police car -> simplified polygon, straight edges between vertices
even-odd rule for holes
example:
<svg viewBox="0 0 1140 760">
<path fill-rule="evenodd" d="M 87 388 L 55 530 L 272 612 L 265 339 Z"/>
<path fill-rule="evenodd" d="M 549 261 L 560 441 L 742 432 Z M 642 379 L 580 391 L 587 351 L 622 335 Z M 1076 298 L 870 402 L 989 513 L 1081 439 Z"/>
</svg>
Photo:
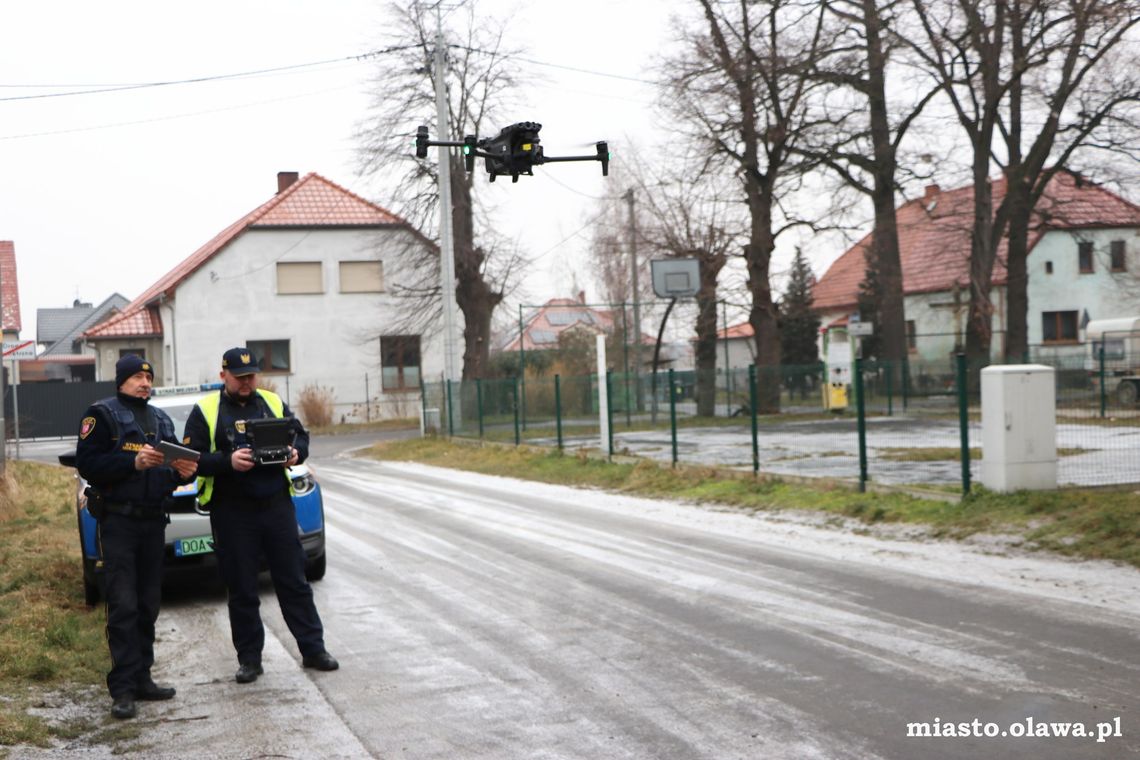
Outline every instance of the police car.
<svg viewBox="0 0 1140 760">
<path fill-rule="evenodd" d="M 170 521 L 165 530 L 166 544 L 164 572 L 187 570 L 214 565 L 213 540 L 208 513 L 199 510 L 197 499 L 197 482 L 179 487 L 174 493 L 170 513 Z M 306 578 L 311 581 L 320 580 L 325 575 L 326 565 L 323 501 L 320 487 L 314 475 L 307 465 L 301 464 L 288 469 L 294 488 L 293 499 L 296 513 L 299 536 L 306 555 Z M 88 605 L 95 605 L 102 595 L 102 562 L 96 537 L 96 521 L 88 512 L 84 492 L 87 482 L 77 474 L 76 500 L 78 529 L 83 562 L 83 579 L 85 599 Z M 163 409 L 174 422 L 176 438 L 182 439 L 186 422 L 195 404 L 209 393 L 217 393 L 222 384 L 210 384 L 156 388 L 152 392 L 150 405 Z M 59 455 L 59 463 L 75 468 L 75 451 Z"/>
</svg>

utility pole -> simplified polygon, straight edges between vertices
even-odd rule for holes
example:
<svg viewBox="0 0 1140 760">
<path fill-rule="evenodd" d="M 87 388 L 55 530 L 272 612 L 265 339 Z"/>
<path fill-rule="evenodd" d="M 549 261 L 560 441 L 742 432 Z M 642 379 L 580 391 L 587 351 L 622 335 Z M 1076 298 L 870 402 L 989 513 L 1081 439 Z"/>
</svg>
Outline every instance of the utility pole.
<svg viewBox="0 0 1140 760">
<path fill-rule="evenodd" d="M 460 381 L 457 335 L 456 337 L 454 250 L 452 227 L 452 215 L 450 157 L 450 147 L 438 146 L 439 178 L 441 283 L 444 338 L 444 381 Z M 437 128 L 442 140 L 450 140 L 450 133 L 445 78 L 446 66 L 441 14 L 437 4 L 437 31 L 434 56 L 435 72 L 435 88 L 437 115 Z"/>
<path fill-rule="evenodd" d="M 633 313 L 634 351 L 634 375 L 636 406 L 639 412 L 643 406 L 643 396 L 640 381 L 641 357 L 641 330 L 639 294 L 638 267 L 636 244 L 637 237 L 635 211 L 635 196 L 632 187 L 623 196 L 629 206 L 629 243 Z"/>
</svg>

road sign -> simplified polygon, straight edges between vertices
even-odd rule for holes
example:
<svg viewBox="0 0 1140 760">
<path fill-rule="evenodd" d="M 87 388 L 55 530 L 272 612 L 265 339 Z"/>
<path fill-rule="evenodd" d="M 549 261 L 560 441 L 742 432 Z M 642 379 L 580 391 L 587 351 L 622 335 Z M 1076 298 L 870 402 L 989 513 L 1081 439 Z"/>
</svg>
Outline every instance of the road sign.
<svg viewBox="0 0 1140 760">
<path fill-rule="evenodd" d="M 874 324 L 870 322 L 848 322 L 848 332 L 851 337 L 871 337 L 874 333 Z"/>
<path fill-rule="evenodd" d="M 28 341 L 4 341 L 2 344 L 2 354 L 4 359 L 12 360 L 21 359 L 35 359 L 35 342 L 30 340 Z"/>
</svg>

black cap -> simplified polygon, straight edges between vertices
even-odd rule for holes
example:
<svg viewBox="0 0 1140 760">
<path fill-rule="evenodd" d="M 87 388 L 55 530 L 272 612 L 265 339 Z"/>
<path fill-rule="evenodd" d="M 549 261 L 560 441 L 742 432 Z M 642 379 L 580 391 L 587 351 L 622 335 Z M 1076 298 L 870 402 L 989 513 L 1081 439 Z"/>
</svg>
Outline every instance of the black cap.
<svg viewBox="0 0 1140 760">
<path fill-rule="evenodd" d="M 120 358 L 116 364 L 116 388 L 120 387 L 125 381 L 139 372 L 145 372 L 151 375 L 152 382 L 154 378 L 154 373 L 152 365 L 143 358 L 133 354 L 129 354 Z"/>
<path fill-rule="evenodd" d="M 258 373 L 260 371 L 257 362 L 248 348 L 236 347 L 228 350 L 223 354 L 222 368 L 229 371 L 235 376 L 240 376 Z"/>
</svg>

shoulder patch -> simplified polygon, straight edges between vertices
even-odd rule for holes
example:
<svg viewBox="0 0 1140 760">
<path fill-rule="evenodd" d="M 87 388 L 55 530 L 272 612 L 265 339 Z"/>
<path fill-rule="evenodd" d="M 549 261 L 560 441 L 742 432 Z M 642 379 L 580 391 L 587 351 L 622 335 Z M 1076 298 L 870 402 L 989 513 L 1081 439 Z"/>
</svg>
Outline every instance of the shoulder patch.
<svg viewBox="0 0 1140 760">
<path fill-rule="evenodd" d="M 81 421 L 80 432 L 80 440 L 85 439 L 93 430 L 96 424 L 96 418 L 93 416 L 88 416 Z"/>
</svg>

